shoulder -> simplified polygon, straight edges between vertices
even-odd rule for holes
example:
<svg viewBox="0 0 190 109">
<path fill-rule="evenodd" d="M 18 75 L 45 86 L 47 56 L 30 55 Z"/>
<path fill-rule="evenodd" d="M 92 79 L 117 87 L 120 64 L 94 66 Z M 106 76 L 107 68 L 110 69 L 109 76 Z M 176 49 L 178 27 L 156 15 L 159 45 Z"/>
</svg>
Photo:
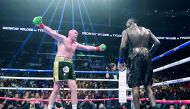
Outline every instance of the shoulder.
<svg viewBox="0 0 190 109">
<path fill-rule="evenodd" d="M 57 41 L 60 43 L 67 43 L 68 42 L 68 38 L 67 37 L 63 37 Z"/>
<path fill-rule="evenodd" d="M 146 30 L 150 33 L 148 34 L 152 34 L 151 30 L 149 29 Z"/>
<path fill-rule="evenodd" d="M 144 31 L 146 31 L 151 34 L 152 33 L 150 29 L 144 27 L 140 27 L 138 28 Z"/>
<path fill-rule="evenodd" d="M 83 45 L 77 42 L 75 42 L 76 47 L 81 47 L 79 46 Z"/>
<path fill-rule="evenodd" d="M 150 30 L 144 27 L 141 27 L 140 25 L 139 29 L 144 30 Z"/>
<path fill-rule="evenodd" d="M 138 27 L 141 29 L 145 30 L 149 32 L 151 32 L 151 30 L 147 28 L 143 27 Z"/>
<path fill-rule="evenodd" d="M 126 33 L 130 30 L 128 29 L 126 29 L 124 30 L 123 30 L 122 34 L 128 34 Z"/>
</svg>

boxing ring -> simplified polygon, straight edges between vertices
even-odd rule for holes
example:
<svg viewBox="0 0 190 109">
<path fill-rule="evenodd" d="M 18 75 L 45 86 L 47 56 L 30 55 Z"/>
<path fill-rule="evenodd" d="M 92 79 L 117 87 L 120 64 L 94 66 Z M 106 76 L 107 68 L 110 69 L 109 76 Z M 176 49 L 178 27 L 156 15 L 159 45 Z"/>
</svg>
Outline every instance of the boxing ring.
<svg viewBox="0 0 190 109">
<path fill-rule="evenodd" d="M 190 57 L 188 57 L 172 63 L 171 63 L 155 69 L 152 71 L 155 73 L 174 67 L 184 64 L 190 61 Z M 29 72 L 48 73 L 52 73 L 52 70 L 44 70 L 26 69 L 22 69 L 6 68 L 2 68 L 1 67 L 0 72 Z M 27 80 L 42 80 L 53 81 L 53 78 L 43 77 L 18 77 L 4 76 L 0 76 L 0 79 L 3 80 L 8 79 Z M 190 77 L 185 77 L 187 78 L 182 78 L 178 79 L 165 81 L 153 84 L 153 87 L 168 85 L 181 83 L 190 81 Z M 190 45 L 190 41 L 187 42 L 176 47 L 156 57 L 152 59 L 153 62 L 161 58 L 173 53 Z M 48 91 L 54 89 L 52 88 L 36 88 L 18 87 L 0 87 L 1 90 L 46 90 Z M 164 104 L 190 104 L 190 100 L 156 100 L 157 103 Z M 103 74 L 110 73 L 117 74 L 118 72 L 97 71 L 75 71 L 77 75 L 78 74 Z M 99 81 L 101 82 L 106 81 L 115 82 L 119 82 L 119 80 L 113 79 L 98 79 L 80 78 L 75 79 L 78 81 L 93 81 L 97 82 Z M 79 88 L 78 91 L 119 91 L 119 88 L 111 89 L 85 89 Z M 5 100 L 27 101 L 29 100 L 27 99 L 19 98 L 1 97 L 0 98 L 0 99 Z M 104 98 L 100 99 L 89 99 L 87 100 L 95 102 L 98 101 L 117 100 L 119 100 L 119 98 L 118 98 Z M 47 102 L 49 101 L 46 99 L 32 99 L 28 101 Z M 141 98 L 140 100 L 145 101 L 149 100 L 146 98 Z M 71 99 L 57 99 L 58 101 L 60 100 L 67 101 Z M 127 96 L 127 100 L 132 100 L 132 98 L 126 95 Z M 69 88 L 63 88 L 60 90 L 69 90 Z M 131 88 L 127 88 L 126 90 L 131 92 Z M 79 99 L 79 101 L 84 101 L 84 99 Z"/>
</svg>

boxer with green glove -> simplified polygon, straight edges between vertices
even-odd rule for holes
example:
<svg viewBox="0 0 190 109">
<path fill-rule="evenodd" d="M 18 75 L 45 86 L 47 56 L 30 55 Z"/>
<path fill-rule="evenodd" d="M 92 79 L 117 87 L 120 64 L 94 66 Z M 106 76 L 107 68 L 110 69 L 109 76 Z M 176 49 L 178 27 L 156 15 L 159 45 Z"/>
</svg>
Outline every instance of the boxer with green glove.
<svg viewBox="0 0 190 109">
<path fill-rule="evenodd" d="M 53 90 L 49 98 L 49 100 L 48 109 L 52 109 L 54 105 L 54 103 L 61 87 L 62 87 L 63 81 L 67 81 L 68 87 L 70 88 L 71 92 L 71 97 L 72 109 L 77 109 L 77 101 L 78 103 L 77 96 L 77 92 L 76 75 L 74 71 L 74 69 L 72 59 L 75 54 L 76 49 L 77 50 L 90 51 L 104 51 L 106 50 L 106 46 L 105 44 L 101 44 L 101 45 L 97 47 L 93 46 L 83 45 L 77 42 L 78 34 L 79 33 L 75 30 L 70 30 L 67 37 L 64 35 L 58 33 L 42 23 L 42 17 L 40 16 L 38 16 L 33 19 L 33 24 L 34 24 L 40 28 L 46 33 L 56 40 L 58 41 L 57 50 L 58 50 L 55 58 L 53 71 L 54 85 Z"/>
</svg>

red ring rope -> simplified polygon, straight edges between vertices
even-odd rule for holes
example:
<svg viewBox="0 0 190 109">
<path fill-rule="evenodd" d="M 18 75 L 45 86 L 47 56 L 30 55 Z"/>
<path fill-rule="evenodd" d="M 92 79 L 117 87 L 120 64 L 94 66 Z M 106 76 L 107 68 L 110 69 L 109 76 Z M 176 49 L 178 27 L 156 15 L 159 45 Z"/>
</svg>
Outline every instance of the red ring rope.
<svg viewBox="0 0 190 109">
<path fill-rule="evenodd" d="M 0 97 L 0 99 L 6 100 L 21 101 L 26 101 L 41 102 L 48 102 L 48 99 L 36 99 L 32 98 L 30 99 L 16 98 L 2 97 Z M 156 100 L 157 103 L 166 104 L 190 104 L 190 100 Z M 119 98 L 105 98 L 101 99 L 86 99 L 88 100 L 84 99 L 79 99 L 79 101 L 99 101 L 114 100 L 119 100 Z M 56 99 L 56 101 L 70 101 L 70 99 Z M 142 98 L 139 100 L 144 101 L 148 101 L 148 99 L 146 98 Z M 127 100 L 133 100 L 131 98 L 127 98 Z"/>
</svg>

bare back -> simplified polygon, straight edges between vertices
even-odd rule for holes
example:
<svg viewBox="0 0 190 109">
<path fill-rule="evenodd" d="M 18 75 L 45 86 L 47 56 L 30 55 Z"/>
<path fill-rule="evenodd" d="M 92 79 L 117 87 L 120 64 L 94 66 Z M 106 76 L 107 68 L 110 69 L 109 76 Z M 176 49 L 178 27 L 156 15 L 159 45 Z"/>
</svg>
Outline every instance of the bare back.
<svg viewBox="0 0 190 109">
<path fill-rule="evenodd" d="M 134 48 L 146 48 L 151 54 L 155 52 L 155 51 L 158 47 L 160 43 L 159 41 L 150 30 L 143 27 L 142 27 L 134 26 L 136 27 L 131 27 L 124 30 L 122 34 L 122 38 L 120 48 L 119 55 L 120 57 L 124 57 L 127 47 L 130 51 L 131 50 Z M 153 46 L 150 48 L 149 50 L 149 46 Z"/>
<path fill-rule="evenodd" d="M 143 27 L 136 27 L 132 28 L 129 28 L 124 31 L 126 31 L 125 34 L 127 34 L 128 38 L 128 41 L 127 41 L 131 49 L 132 48 L 136 48 L 143 47 L 148 49 L 149 44 L 150 40 L 150 36 L 151 36 L 149 31 Z"/>
</svg>

